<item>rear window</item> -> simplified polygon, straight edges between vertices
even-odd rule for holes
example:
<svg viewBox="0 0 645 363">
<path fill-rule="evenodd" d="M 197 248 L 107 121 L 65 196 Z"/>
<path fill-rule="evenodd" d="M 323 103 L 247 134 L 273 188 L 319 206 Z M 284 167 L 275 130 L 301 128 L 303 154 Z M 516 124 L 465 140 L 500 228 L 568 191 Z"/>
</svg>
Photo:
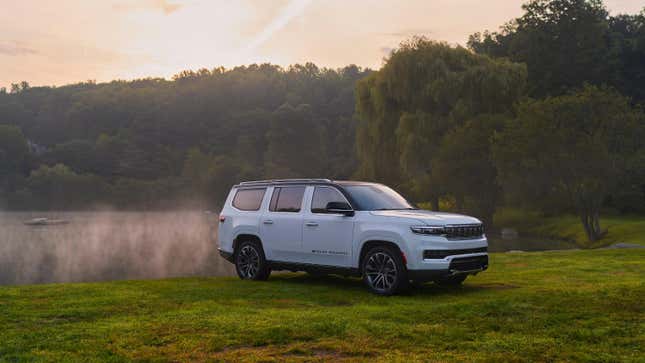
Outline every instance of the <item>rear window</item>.
<svg viewBox="0 0 645 363">
<path fill-rule="evenodd" d="M 236 194 L 233 200 L 232 205 L 236 208 L 240 210 L 249 211 L 255 211 L 259 210 L 266 190 L 266 188 L 259 189 L 239 189 Z"/>
<path fill-rule="evenodd" d="M 305 188 L 304 186 L 297 186 L 295 187 L 278 187 L 274 188 L 269 210 L 279 212 L 298 212 L 300 211 Z"/>
</svg>

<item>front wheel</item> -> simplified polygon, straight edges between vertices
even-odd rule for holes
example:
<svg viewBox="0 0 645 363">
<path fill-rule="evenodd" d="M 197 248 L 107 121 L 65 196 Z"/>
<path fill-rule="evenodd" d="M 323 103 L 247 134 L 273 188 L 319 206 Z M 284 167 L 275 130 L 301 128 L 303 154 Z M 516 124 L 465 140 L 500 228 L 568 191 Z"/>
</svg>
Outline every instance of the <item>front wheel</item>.
<svg viewBox="0 0 645 363">
<path fill-rule="evenodd" d="M 373 248 L 368 251 L 363 260 L 362 270 L 363 272 L 363 279 L 365 283 L 372 292 L 381 295 L 392 295 L 406 288 L 408 283 L 407 276 L 407 271 L 402 259 L 400 251 L 388 246 L 379 246 Z"/>
<path fill-rule="evenodd" d="M 236 252 L 235 261 L 236 270 L 239 277 L 244 280 L 264 280 L 268 279 L 270 272 L 262 247 L 257 242 L 251 241 L 241 243 Z"/>
</svg>

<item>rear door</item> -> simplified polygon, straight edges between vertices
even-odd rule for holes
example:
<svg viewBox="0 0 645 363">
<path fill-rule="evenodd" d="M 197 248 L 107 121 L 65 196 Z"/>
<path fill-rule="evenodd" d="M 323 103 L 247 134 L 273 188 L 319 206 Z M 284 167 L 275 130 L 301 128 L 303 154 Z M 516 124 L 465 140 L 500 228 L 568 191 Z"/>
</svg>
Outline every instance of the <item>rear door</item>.
<svg viewBox="0 0 645 363">
<path fill-rule="evenodd" d="M 271 250 L 271 259 L 275 261 L 294 262 L 300 262 L 302 245 L 302 232 L 303 214 L 302 212 L 303 198 L 306 188 L 305 186 L 275 186 L 273 190 L 268 210 L 263 215 L 260 222 L 260 228 L 263 244 L 266 248 Z"/>
<path fill-rule="evenodd" d="M 345 197 L 335 188 L 330 186 L 315 186 L 311 198 L 311 203 L 306 204 L 310 207 L 304 212 L 303 235 L 303 253 L 306 257 L 306 261 L 313 264 L 346 267 L 350 266 L 354 224 L 354 217 L 337 214 L 328 213 L 325 208 L 329 202 L 344 202 L 349 204 Z"/>
</svg>

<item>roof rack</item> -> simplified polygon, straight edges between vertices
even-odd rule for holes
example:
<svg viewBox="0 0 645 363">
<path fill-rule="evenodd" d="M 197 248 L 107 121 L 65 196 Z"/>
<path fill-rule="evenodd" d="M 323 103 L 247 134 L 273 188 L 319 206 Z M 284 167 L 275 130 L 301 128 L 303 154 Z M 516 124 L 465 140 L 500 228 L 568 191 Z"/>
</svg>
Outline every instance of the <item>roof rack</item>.
<svg viewBox="0 0 645 363">
<path fill-rule="evenodd" d="M 266 180 L 250 181 L 240 182 L 239 185 L 245 185 L 266 184 L 292 183 L 329 183 L 333 182 L 329 179 L 317 178 L 305 178 L 303 179 L 272 179 Z"/>
</svg>

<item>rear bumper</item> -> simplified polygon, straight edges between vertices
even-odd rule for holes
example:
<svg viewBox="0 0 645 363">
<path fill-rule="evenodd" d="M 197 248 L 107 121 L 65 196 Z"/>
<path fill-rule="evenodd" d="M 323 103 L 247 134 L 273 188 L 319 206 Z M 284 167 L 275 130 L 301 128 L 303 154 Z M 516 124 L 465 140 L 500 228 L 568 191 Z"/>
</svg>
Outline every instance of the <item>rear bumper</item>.
<svg viewBox="0 0 645 363">
<path fill-rule="evenodd" d="M 408 276 L 411 280 L 422 281 L 429 281 L 441 277 L 468 274 L 475 274 L 484 271 L 488 268 L 488 254 L 478 254 L 480 255 L 456 256 L 447 261 L 445 260 L 437 260 L 430 269 L 408 269 Z"/>
<path fill-rule="evenodd" d="M 221 257 L 232 263 L 234 261 L 233 254 L 234 253 L 228 252 L 218 248 L 219 253 Z"/>
</svg>

